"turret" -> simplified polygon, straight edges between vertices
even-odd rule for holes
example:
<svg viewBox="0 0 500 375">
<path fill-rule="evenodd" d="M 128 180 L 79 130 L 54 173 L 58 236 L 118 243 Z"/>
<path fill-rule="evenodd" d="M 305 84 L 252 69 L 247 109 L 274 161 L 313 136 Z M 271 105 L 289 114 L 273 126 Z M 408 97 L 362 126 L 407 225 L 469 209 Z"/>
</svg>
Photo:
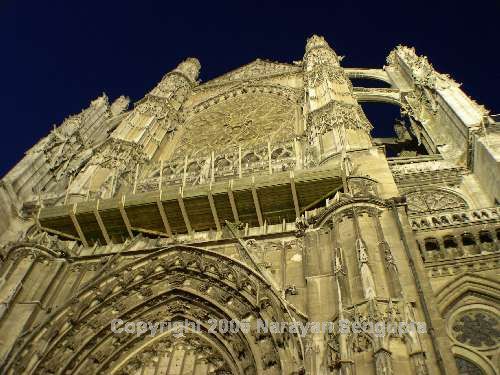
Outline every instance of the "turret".
<svg viewBox="0 0 500 375">
<path fill-rule="evenodd" d="M 371 142 L 369 134 L 372 127 L 353 95 L 352 86 L 340 64 L 341 59 L 322 37 L 315 35 L 308 39 L 304 59 L 304 77 L 306 101 L 305 100 L 306 131 L 310 145 L 319 158 L 320 162 L 333 155 L 343 151 L 371 147 Z"/>
<path fill-rule="evenodd" d="M 188 96 L 191 89 L 196 83 L 200 68 L 200 64 L 198 60 L 194 58 L 188 58 L 182 62 L 172 71 L 166 74 L 160 82 L 141 100 L 136 105 L 130 115 L 126 117 L 117 129 L 113 132 L 112 137 L 139 144 L 149 159 L 153 157 L 164 137 L 175 129 L 178 123 L 178 111 Z"/>
</svg>

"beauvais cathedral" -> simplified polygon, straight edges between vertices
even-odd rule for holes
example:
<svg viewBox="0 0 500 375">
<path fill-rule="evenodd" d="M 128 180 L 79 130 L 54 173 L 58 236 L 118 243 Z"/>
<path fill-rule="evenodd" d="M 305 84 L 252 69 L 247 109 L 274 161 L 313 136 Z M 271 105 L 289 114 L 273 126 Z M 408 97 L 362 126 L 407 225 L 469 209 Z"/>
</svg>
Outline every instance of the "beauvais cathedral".
<svg viewBox="0 0 500 375">
<path fill-rule="evenodd" d="M 104 93 L 78 114 L 69 117 L 25 153 L 23 158 L 0 182 L 0 369 L 1 374 L 288 375 L 498 374 L 500 338 L 499 314 L 500 172 L 500 123 L 482 106 L 467 96 L 450 76 L 437 72 L 427 59 L 408 46 L 397 46 L 378 68 L 342 68 L 342 59 L 320 35 L 308 38 L 302 58 L 289 64 L 258 59 L 208 82 L 199 82 L 200 61 L 192 57 L 180 62 L 133 106 L 125 95 L 111 101 Z M 397 106 L 400 116 L 388 125 L 370 122 L 362 107 L 367 102 Z M 370 321 L 405 328 L 378 334 L 370 329 Z M 157 332 L 130 328 L 185 321 L 182 331 L 174 323 Z M 377 125 L 390 129 L 394 137 L 379 138 L 374 135 Z M 294 326 L 316 327 L 328 321 L 335 329 L 294 330 Z M 262 329 L 263 322 L 279 322 L 284 329 Z M 407 329 L 411 323 L 418 324 L 423 330 Z M 340 330 L 341 322 L 347 322 L 347 331 Z"/>
</svg>

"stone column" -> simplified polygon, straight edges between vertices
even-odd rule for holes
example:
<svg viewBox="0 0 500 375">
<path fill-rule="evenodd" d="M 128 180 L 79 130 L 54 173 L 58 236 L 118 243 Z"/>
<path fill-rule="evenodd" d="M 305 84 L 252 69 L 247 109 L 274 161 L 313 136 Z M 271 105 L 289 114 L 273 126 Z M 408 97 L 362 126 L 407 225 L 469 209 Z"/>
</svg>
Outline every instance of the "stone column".
<svg viewBox="0 0 500 375">
<path fill-rule="evenodd" d="M 304 266 L 304 274 L 306 281 L 307 303 L 307 314 L 309 318 L 309 322 L 316 322 L 321 323 L 331 321 L 335 310 L 334 304 L 328 304 L 324 301 L 334 301 L 336 293 L 334 289 L 335 282 L 332 271 L 331 234 L 323 229 L 319 229 L 312 231 L 308 230 L 305 234 L 304 245 L 304 254 L 303 258 Z M 307 338 L 306 359 L 307 369 L 310 374 L 327 374 L 324 362 L 325 353 L 327 346 L 325 333 L 321 332 L 319 333 L 310 333 Z"/>
<path fill-rule="evenodd" d="M 34 255 L 28 255 L 17 259 L 13 270 L 1 289 L 0 298 L 0 329 L 3 333 L 3 337 L 0 343 L 0 358 L 7 354 L 12 348 L 15 343 L 16 338 L 20 335 L 24 328 L 27 321 L 33 312 L 34 306 L 15 303 L 17 297 L 22 290 L 24 282 L 29 275 L 34 264 Z M 16 318 L 6 320 L 9 316 Z"/>
<path fill-rule="evenodd" d="M 373 215 L 378 240 L 379 250 L 381 254 L 382 259 L 384 259 L 386 272 L 388 276 L 388 280 L 390 284 L 390 289 L 392 297 L 403 298 L 403 293 L 400 282 L 399 277 L 397 266 L 388 242 L 385 239 L 379 216 L 380 212 L 375 212 Z"/>
<path fill-rule="evenodd" d="M 337 310 L 338 320 L 344 319 L 344 308 L 351 304 L 351 296 L 349 284 L 349 276 L 346 262 L 342 247 L 340 247 L 338 241 L 339 235 L 339 220 L 334 218 L 333 219 L 332 247 L 333 251 L 332 257 L 333 259 L 333 270 L 335 278 L 335 284 L 337 299 Z M 340 367 L 340 374 L 353 374 L 353 364 L 352 359 L 348 350 L 347 336 L 343 334 L 339 334 L 337 337 L 338 341 L 336 345 L 338 349 L 337 356 L 338 363 L 332 364 Z"/>
<path fill-rule="evenodd" d="M 356 238 L 355 243 L 358 262 L 359 271 L 361 276 L 361 281 L 363 289 L 364 298 L 367 300 L 371 300 L 375 299 L 376 295 L 375 279 L 371 268 L 368 261 L 369 260 L 368 251 L 365 241 L 363 239 L 359 225 L 357 213 L 353 206 L 353 219 L 354 231 Z"/>
</svg>

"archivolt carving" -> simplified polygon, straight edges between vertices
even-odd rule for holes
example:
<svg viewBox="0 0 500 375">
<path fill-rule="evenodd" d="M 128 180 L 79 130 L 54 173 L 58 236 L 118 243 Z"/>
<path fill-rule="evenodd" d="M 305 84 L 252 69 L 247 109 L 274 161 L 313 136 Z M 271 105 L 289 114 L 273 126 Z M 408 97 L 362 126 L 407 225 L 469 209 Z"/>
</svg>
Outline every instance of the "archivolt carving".
<svg viewBox="0 0 500 375">
<path fill-rule="evenodd" d="M 287 315 L 278 297 L 271 293 L 268 283 L 260 276 L 240 263 L 213 252 L 186 246 L 176 246 L 160 250 L 135 262 L 100 277 L 77 294 L 74 299 L 50 315 L 46 321 L 39 325 L 7 362 L 4 371 L 11 374 L 29 370 L 36 374 L 52 373 L 57 367 L 59 375 L 66 372 L 86 374 L 114 371 L 121 357 L 130 352 L 133 340 L 129 337 L 111 332 L 109 324 L 111 320 L 117 318 L 127 321 L 170 321 L 184 318 L 206 324 L 208 318 L 246 320 L 254 323 L 257 318 L 275 321 L 293 321 L 295 317 Z M 262 370 L 274 368 L 276 373 L 296 371 L 301 366 L 302 354 L 296 337 L 289 335 L 271 334 L 253 339 L 248 332 L 236 337 L 219 336 L 219 340 L 224 344 L 226 352 L 231 354 L 231 363 L 240 363 L 240 374 L 254 374 L 253 369 Z M 145 335 L 140 337 L 143 346 L 147 345 L 151 338 Z M 39 358 L 34 362 L 30 362 L 29 358 Z"/>
<path fill-rule="evenodd" d="M 66 249 L 56 248 L 55 250 L 42 245 L 35 244 L 27 242 L 21 242 L 11 246 L 7 246 L 5 249 L 1 249 L 0 254 L 0 259 L 6 259 L 9 257 L 13 257 L 14 259 L 18 259 L 22 258 L 29 257 L 35 260 L 41 261 L 46 260 L 52 260 L 58 258 L 64 258 L 68 257 L 68 250 Z"/>
<path fill-rule="evenodd" d="M 496 375 L 498 372 L 498 367 L 493 359 L 489 360 L 478 354 L 464 347 L 454 346 L 452 349 L 457 367 L 459 375 Z"/>
<path fill-rule="evenodd" d="M 42 260 L 62 258 L 67 258 L 71 256 L 71 251 L 68 247 L 66 242 L 59 240 L 57 236 L 48 234 L 48 233 L 39 229 L 33 224 L 26 232 L 22 233 L 16 242 L 11 242 L 0 248 L 0 259 L 4 260 L 12 256 L 12 257 L 17 258 L 30 257 L 37 260 Z"/>
<path fill-rule="evenodd" d="M 461 209 L 469 207 L 463 198 L 451 192 L 443 190 L 433 189 L 435 190 L 419 190 L 407 193 L 406 196 L 409 212 L 413 213 L 434 212 L 439 211 Z"/>
<path fill-rule="evenodd" d="M 228 361 L 228 355 L 222 351 L 226 348 L 221 348 L 219 343 L 215 343 L 213 338 L 187 331 L 181 336 L 176 338 L 171 335 L 166 335 L 144 347 L 140 347 L 134 355 L 124 363 L 116 373 L 118 375 L 124 375 L 150 367 L 153 372 L 158 368 L 164 367 L 168 372 L 167 364 L 171 361 L 178 360 L 184 368 L 199 366 L 203 363 L 207 369 L 206 373 L 215 374 L 236 374 L 238 370 L 233 367 L 238 366 Z M 173 363 L 173 368 L 179 363 Z"/>
<path fill-rule="evenodd" d="M 248 94 L 272 94 L 290 102 L 292 104 L 298 104 L 303 96 L 303 91 L 299 89 L 295 89 L 279 85 L 263 84 L 241 83 L 214 97 L 204 101 L 190 109 L 187 114 L 188 118 L 215 105 L 236 97 L 244 96 Z"/>
</svg>

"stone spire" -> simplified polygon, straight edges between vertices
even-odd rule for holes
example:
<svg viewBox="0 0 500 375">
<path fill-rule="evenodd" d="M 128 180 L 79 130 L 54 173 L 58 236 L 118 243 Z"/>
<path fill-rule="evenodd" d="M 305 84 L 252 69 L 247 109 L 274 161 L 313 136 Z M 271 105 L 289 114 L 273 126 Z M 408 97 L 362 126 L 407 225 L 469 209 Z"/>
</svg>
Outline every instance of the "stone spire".
<svg viewBox="0 0 500 375">
<path fill-rule="evenodd" d="M 152 158 L 167 134 L 173 132 L 179 123 L 178 116 L 178 111 L 188 96 L 193 86 L 197 84 L 197 79 L 199 74 L 200 64 L 196 58 L 188 58 L 183 61 L 173 70 L 165 75 L 159 83 L 141 100 L 136 105 L 133 111 L 124 120 L 112 135 L 112 137 L 135 143 L 141 146 L 148 158 Z"/>
<path fill-rule="evenodd" d="M 369 133 L 372 127 L 366 118 L 361 108 L 354 97 L 351 84 L 340 64 L 341 59 L 328 44 L 323 37 L 314 35 L 307 41 L 304 59 L 304 76 L 306 99 L 307 132 L 310 143 L 315 146 L 321 160 L 330 155 L 351 149 L 368 147 L 371 145 Z"/>
<path fill-rule="evenodd" d="M 192 88 L 197 82 L 200 66 L 199 60 L 192 58 L 188 58 L 182 62 L 173 70 L 164 75 L 160 82 L 142 99 L 136 103 L 135 108 L 126 115 L 108 139 L 96 150 L 89 163 L 89 167 L 73 181 L 72 189 L 87 185 L 89 190 L 99 192 L 100 197 L 110 197 L 124 186 L 133 186 L 134 179 L 139 171 L 139 165 L 145 163 L 153 158 L 160 145 L 165 139 L 169 139 L 169 134 L 174 132 L 179 123 L 179 109 L 187 98 Z M 113 105 L 113 115 L 121 113 L 128 107 L 128 98 L 120 97 Z"/>
</svg>

